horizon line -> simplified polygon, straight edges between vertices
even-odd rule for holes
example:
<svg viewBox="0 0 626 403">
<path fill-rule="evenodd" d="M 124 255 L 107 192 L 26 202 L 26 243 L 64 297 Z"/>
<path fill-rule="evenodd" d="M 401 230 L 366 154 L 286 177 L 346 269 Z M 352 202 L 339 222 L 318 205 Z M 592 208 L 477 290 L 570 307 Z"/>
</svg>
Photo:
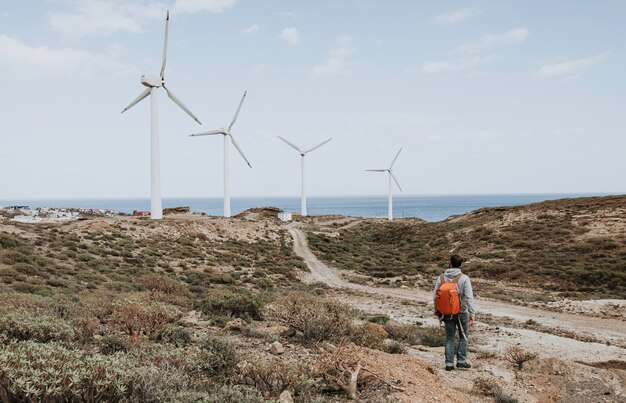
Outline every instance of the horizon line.
<svg viewBox="0 0 626 403">
<path fill-rule="evenodd" d="M 394 194 L 394 198 L 413 197 L 448 197 L 471 196 L 582 196 L 603 196 L 626 195 L 626 192 L 520 192 L 502 193 L 435 193 L 413 194 Z M 4 198 L 0 198 L 0 201 L 13 201 L 18 200 L 41 201 L 91 201 L 114 200 L 150 200 L 150 196 L 142 197 L 81 197 L 59 198 L 58 197 L 46 198 L 37 197 L 33 198 L 26 197 Z M 315 195 L 307 196 L 308 199 L 321 198 L 387 198 L 387 195 L 377 194 L 372 194 L 366 195 L 363 194 L 359 195 Z M 232 199 L 299 199 L 300 195 L 260 196 L 248 196 L 231 196 Z M 163 196 L 163 200 L 189 199 L 191 200 L 222 199 L 222 196 Z"/>
</svg>

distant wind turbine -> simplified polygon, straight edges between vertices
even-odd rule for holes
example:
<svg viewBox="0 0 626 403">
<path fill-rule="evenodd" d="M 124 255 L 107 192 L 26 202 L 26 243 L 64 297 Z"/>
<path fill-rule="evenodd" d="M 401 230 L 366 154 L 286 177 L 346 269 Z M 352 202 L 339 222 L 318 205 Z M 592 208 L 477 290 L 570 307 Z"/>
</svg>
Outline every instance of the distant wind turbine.
<svg viewBox="0 0 626 403">
<path fill-rule="evenodd" d="M 151 219 L 162 219 L 162 213 L 160 177 L 160 164 L 159 147 L 158 124 L 157 94 L 156 90 L 161 87 L 165 90 L 170 99 L 199 124 L 202 124 L 193 113 L 166 87 L 164 78 L 166 63 L 168 40 L 169 10 L 166 16 L 164 43 L 162 65 L 159 77 L 149 74 L 145 74 L 140 77 L 140 82 L 147 88 L 122 111 L 123 113 L 150 95 L 151 107 Z"/>
<path fill-rule="evenodd" d="M 401 187 L 398 181 L 393 173 L 393 167 L 402 149 L 401 147 L 400 149 L 392 161 L 388 169 L 371 169 L 365 171 L 374 172 L 387 172 L 389 175 L 389 182 L 388 205 L 388 220 L 393 220 L 393 210 L 392 189 L 392 179 L 396 184 L 399 190 L 402 191 Z"/>
<path fill-rule="evenodd" d="M 229 174 L 228 145 L 231 140 L 236 149 L 243 158 L 250 168 L 252 168 L 250 163 L 239 146 L 235 139 L 232 135 L 231 130 L 237 119 L 243 103 L 246 97 L 247 91 L 245 91 L 234 116 L 230 124 L 227 128 L 223 128 L 190 135 L 190 137 L 212 135 L 216 135 L 220 134 L 224 136 L 224 198 L 223 202 L 224 206 L 223 217 L 231 217 L 230 197 L 229 188 Z"/>
<path fill-rule="evenodd" d="M 328 139 L 316 146 L 306 151 L 302 151 L 302 149 L 285 139 L 280 136 L 276 136 L 280 139 L 292 147 L 300 153 L 301 157 L 301 216 L 307 216 L 307 210 L 305 190 L 305 155 L 319 148 L 325 144 L 332 140 L 332 138 Z"/>
</svg>

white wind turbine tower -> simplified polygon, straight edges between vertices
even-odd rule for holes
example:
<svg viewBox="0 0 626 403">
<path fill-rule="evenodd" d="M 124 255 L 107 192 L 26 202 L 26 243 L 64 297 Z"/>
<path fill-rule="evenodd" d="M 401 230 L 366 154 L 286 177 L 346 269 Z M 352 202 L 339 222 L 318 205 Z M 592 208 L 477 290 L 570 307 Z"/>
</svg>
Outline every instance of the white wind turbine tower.
<svg viewBox="0 0 626 403">
<path fill-rule="evenodd" d="M 229 142 L 232 141 L 232 143 L 243 158 L 250 168 L 252 168 L 250 163 L 239 146 L 235 139 L 232 135 L 231 130 L 237 119 L 243 103 L 246 97 L 247 91 L 245 91 L 234 116 L 229 126 L 224 128 L 204 132 L 190 135 L 190 137 L 212 135 L 223 135 L 224 141 L 224 201 L 223 199 L 224 208 L 223 217 L 231 217 L 230 197 L 229 188 L 229 163 L 228 154 Z"/>
<path fill-rule="evenodd" d="M 158 124 L 157 94 L 156 90 L 161 87 L 165 90 L 169 98 L 199 124 L 202 124 L 193 113 L 166 87 L 164 75 L 165 71 L 167 54 L 168 40 L 169 10 L 166 17 L 163 54 L 162 65 L 159 77 L 149 74 L 145 74 L 140 77 L 140 82 L 147 88 L 122 111 L 123 113 L 150 95 L 151 107 L 151 219 L 162 219 L 161 193 L 160 188 L 160 162 L 159 147 Z"/>
<path fill-rule="evenodd" d="M 392 178 L 398 187 L 400 191 L 402 191 L 401 187 L 398 181 L 393 173 L 393 167 L 399 155 L 403 148 L 400 149 L 392 161 L 388 169 L 383 169 L 365 170 L 371 172 L 387 172 L 389 175 L 389 182 L 388 205 L 388 220 L 392 221 L 393 217 L 393 211 L 392 188 Z"/>
<path fill-rule="evenodd" d="M 292 147 L 300 153 L 301 159 L 301 216 L 307 216 L 307 210 L 305 190 L 305 155 L 317 149 L 332 140 L 332 138 L 328 139 L 316 146 L 308 150 L 304 151 L 300 148 L 287 140 L 279 136 L 276 136 L 280 139 Z"/>
</svg>

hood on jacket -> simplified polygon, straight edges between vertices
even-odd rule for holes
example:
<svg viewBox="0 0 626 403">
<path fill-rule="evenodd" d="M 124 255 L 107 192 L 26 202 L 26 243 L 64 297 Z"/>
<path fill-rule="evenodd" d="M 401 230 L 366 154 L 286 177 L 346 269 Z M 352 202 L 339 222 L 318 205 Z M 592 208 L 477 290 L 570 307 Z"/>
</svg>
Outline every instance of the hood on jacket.
<svg viewBox="0 0 626 403">
<path fill-rule="evenodd" d="M 457 275 L 462 274 L 462 272 L 460 268 L 447 268 L 444 273 L 444 277 L 446 281 L 452 281 Z"/>
</svg>

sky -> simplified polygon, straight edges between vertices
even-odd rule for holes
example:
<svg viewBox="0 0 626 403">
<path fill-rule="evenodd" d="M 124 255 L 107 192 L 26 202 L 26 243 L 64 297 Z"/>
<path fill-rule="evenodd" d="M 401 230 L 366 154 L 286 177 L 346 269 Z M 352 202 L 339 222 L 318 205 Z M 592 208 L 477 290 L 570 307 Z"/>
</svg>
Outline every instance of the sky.
<svg viewBox="0 0 626 403">
<path fill-rule="evenodd" d="M 306 149 L 332 137 L 332 141 L 307 156 L 307 194 L 312 195 L 384 195 L 387 191 L 387 175 L 363 170 L 387 168 L 397 151 L 403 149 L 393 169 L 405 194 L 626 193 L 626 45 L 626 1 L 422 1 L 344 0 L 340 1 L 216 0 L 0 0 L 0 199 L 39 198 L 147 198 L 150 194 L 150 103 L 148 98 L 122 115 L 120 111 L 144 89 L 138 78 L 145 73 L 159 74 L 166 10 L 170 9 L 169 46 L 166 79 L 168 86 L 204 124 L 198 125 L 158 90 L 162 188 L 163 197 L 219 197 L 223 190 L 223 143 L 221 136 L 187 137 L 191 134 L 228 125 L 245 89 L 248 93 L 233 134 L 253 166 L 251 170 L 232 148 L 230 154 L 232 196 L 299 196 L 300 164 L 298 153 L 276 137 L 281 136 Z"/>
</svg>

